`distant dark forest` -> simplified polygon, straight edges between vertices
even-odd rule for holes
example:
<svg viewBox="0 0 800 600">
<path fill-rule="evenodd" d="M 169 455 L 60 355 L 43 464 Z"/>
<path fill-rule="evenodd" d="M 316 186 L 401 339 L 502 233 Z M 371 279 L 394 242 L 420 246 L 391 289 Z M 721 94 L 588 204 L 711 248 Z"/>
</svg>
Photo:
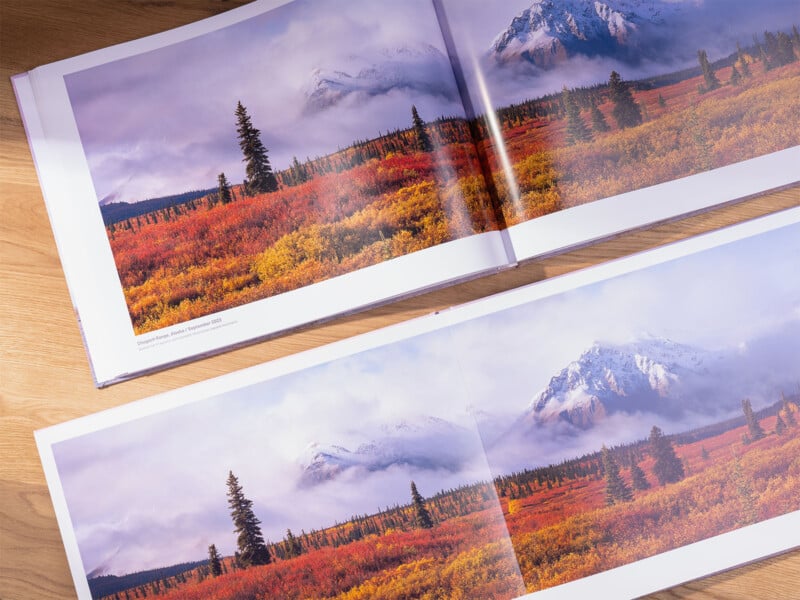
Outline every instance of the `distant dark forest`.
<svg viewBox="0 0 800 600">
<path fill-rule="evenodd" d="M 138 572 L 122 576 L 106 575 L 88 579 L 89 586 L 92 598 L 97 599 L 107 596 L 154 581 L 175 576 L 207 564 L 206 560 L 184 563 L 167 567 Z"/>
</svg>

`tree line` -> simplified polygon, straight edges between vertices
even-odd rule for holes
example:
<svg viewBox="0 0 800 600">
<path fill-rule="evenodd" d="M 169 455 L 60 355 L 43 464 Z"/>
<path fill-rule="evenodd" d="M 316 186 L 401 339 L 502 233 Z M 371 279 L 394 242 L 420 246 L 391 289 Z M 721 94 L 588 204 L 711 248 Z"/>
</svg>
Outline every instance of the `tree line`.
<svg viewBox="0 0 800 600">
<path fill-rule="evenodd" d="M 385 524 L 378 526 L 378 519 L 369 516 L 355 517 L 346 523 L 351 532 L 357 530 L 358 536 L 351 535 L 339 539 L 326 536 L 325 543 L 320 543 L 320 532 L 303 533 L 298 537 L 288 528 L 286 536 L 281 542 L 269 544 L 265 541 L 260 525 L 261 521 L 257 518 L 253 509 L 253 501 L 246 497 L 237 477 L 231 471 L 226 482 L 227 488 L 228 504 L 236 536 L 236 549 L 232 562 L 234 569 L 242 569 L 269 564 L 277 559 L 285 560 L 297 557 L 309 550 L 328 545 L 336 546 L 342 543 L 349 543 L 371 534 L 381 534 L 386 532 Z M 423 496 L 419 492 L 414 481 L 410 482 L 411 501 L 409 505 L 385 511 L 386 513 L 401 512 L 407 517 L 401 521 L 393 522 L 397 526 L 430 529 L 436 524 Z M 208 549 L 209 555 L 207 567 L 210 576 L 215 577 L 223 574 L 223 560 L 214 543 Z M 337 524 L 332 530 L 341 529 L 345 526 Z"/>
<path fill-rule="evenodd" d="M 149 200 L 138 203 L 119 203 L 101 207 L 109 236 L 113 239 L 116 233 L 127 230 L 135 232 L 147 225 L 170 221 L 201 208 L 211 209 L 218 204 L 224 205 L 241 199 L 300 185 L 320 175 L 344 172 L 374 159 L 384 159 L 394 155 L 410 155 L 418 152 L 429 153 L 438 147 L 454 144 L 472 143 L 473 139 L 466 120 L 455 117 L 441 117 L 431 122 L 423 121 L 415 105 L 411 106 L 411 126 L 406 129 L 396 129 L 372 139 L 354 141 L 350 146 L 323 157 L 309 158 L 302 162 L 295 156 L 285 170 L 274 171 L 269 158 L 269 152 L 262 140 L 261 131 L 255 127 L 246 107 L 239 100 L 235 110 L 237 138 L 245 165 L 245 177 L 241 184 L 232 183 L 225 172 L 218 173 L 216 188 Z"/>
<path fill-rule="evenodd" d="M 645 81 L 631 84 L 624 81 L 618 72 L 612 70 L 608 82 L 571 88 L 563 86 L 561 93 L 554 93 L 504 107 L 494 111 L 504 129 L 512 128 L 532 119 L 567 119 L 566 141 L 569 145 L 591 141 L 594 136 L 610 130 L 605 117 L 597 106 L 608 100 L 613 104 L 612 115 L 619 129 L 634 127 L 643 122 L 642 107 L 633 99 L 631 87 L 649 86 Z M 699 49 L 697 53 L 699 71 L 704 78 L 697 90 L 701 93 L 712 91 L 722 86 L 716 73 L 720 65 L 731 65 L 729 85 L 737 86 L 752 75 L 749 66 L 758 60 L 764 72 L 800 60 L 800 33 L 794 25 L 791 33 L 764 31 L 763 40 L 757 36 L 753 36 L 753 45 L 744 50 L 737 42 L 735 53 L 712 64 L 705 49 Z M 475 119 L 473 126 L 479 139 L 488 139 L 490 133 L 483 117 Z M 696 68 L 679 73 L 681 79 L 690 77 L 697 73 Z M 581 115 L 582 110 L 590 112 L 591 127 L 586 123 Z M 663 81 L 664 85 L 675 82 L 670 78 L 651 78 L 651 82 Z M 666 106 L 665 99 L 659 95 L 659 106 Z"/>
</svg>

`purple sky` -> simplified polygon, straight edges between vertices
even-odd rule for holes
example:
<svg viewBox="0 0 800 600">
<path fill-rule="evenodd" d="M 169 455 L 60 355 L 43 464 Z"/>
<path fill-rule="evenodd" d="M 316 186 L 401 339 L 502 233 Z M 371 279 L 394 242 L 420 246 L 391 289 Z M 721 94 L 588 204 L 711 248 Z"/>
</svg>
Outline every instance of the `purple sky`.
<svg viewBox="0 0 800 600">
<path fill-rule="evenodd" d="M 268 150 L 274 169 L 286 168 L 295 154 L 300 160 L 330 153 L 359 139 L 375 137 L 382 131 L 410 126 L 410 106 L 415 103 L 424 119 L 463 113 L 453 82 L 437 70 L 446 59 L 431 0 L 350 0 L 346 5 L 332 0 L 299 0 L 263 15 L 195 39 L 69 75 L 66 82 L 99 201 L 133 201 L 215 186 L 218 174 L 224 171 L 232 183 L 242 182 L 244 169 L 236 135 L 234 111 L 238 100 L 245 105 Z M 352 94 L 326 110 L 309 114 L 305 106 L 316 68 L 328 73 L 340 71 L 352 77 L 397 55 L 408 62 L 404 75 L 420 78 L 378 95 Z M 432 47 L 439 53 L 437 58 L 415 56 L 413 51 Z M 441 93 L 420 90 L 434 77 Z"/>
</svg>

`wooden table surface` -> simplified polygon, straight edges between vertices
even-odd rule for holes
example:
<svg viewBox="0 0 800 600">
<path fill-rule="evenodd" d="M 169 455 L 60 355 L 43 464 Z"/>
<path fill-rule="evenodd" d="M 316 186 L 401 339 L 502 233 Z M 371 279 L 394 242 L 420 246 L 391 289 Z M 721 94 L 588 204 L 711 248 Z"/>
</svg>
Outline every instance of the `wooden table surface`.
<svg viewBox="0 0 800 600">
<path fill-rule="evenodd" d="M 43 600 L 76 598 L 33 437 L 34 430 L 121 404 L 428 313 L 438 309 L 663 244 L 800 203 L 800 186 L 622 236 L 587 248 L 531 263 L 512 271 L 410 299 L 266 342 L 100 390 L 94 387 L 25 136 L 8 77 L 46 63 L 178 26 L 243 4 L 243 0 L 5 0 L 0 3 L 0 204 L 0 334 L 1 338 L 0 391 L 0 600 Z M 651 595 L 653 599 L 800 599 L 800 554 L 799 550 Z"/>
</svg>

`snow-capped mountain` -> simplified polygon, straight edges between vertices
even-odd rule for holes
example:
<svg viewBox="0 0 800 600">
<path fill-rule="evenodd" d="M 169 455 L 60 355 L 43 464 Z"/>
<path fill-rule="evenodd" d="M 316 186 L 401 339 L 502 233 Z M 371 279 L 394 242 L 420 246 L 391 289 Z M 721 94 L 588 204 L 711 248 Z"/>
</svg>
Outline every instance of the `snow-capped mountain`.
<svg viewBox="0 0 800 600">
<path fill-rule="evenodd" d="M 306 90 L 306 112 L 317 112 L 337 104 L 347 98 L 360 100 L 398 90 L 410 91 L 451 100 L 457 99 L 450 60 L 439 50 L 430 44 L 416 46 L 404 46 L 392 49 L 384 49 L 368 58 L 352 56 L 334 69 L 319 68 L 312 71 L 311 80 Z"/>
<path fill-rule="evenodd" d="M 682 4 L 658 0 L 535 0 L 532 5 L 514 18 L 508 28 L 496 36 L 489 51 L 489 57 L 500 64 L 526 61 L 543 68 L 552 67 L 575 55 L 624 57 L 637 51 L 637 34 L 641 28 L 649 26 L 661 26 L 682 9 Z"/>
<path fill-rule="evenodd" d="M 661 338 L 649 337 L 624 345 L 594 344 L 552 378 L 547 386 L 534 397 L 519 424 L 529 427 L 548 422 L 562 421 L 582 429 L 587 429 L 611 414 L 647 412 L 667 416 L 677 416 L 687 408 L 702 412 L 702 406 L 697 403 L 695 394 L 701 382 L 706 389 L 715 385 L 709 381 L 721 359 L 719 355 Z"/>
<path fill-rule="evenodd" d="M 371 472 L 384 470 L 399 465 L 424 470 L 442 470 L 455 471 L 479 449 L 475 433 L 448 421 L 433 417 L 423 417 L 412 422 L 405 421 L 389 426 L 384 426 L 374 440 L 360 444 L 354 451 L 340 445 L 322 445 L 315 443 L 309 445 L 300 461 L 302 472 L 299 482 L 300 486 L 312 486 L 336 478 L 349 469 L 360 468 Z"/>
</svg>

